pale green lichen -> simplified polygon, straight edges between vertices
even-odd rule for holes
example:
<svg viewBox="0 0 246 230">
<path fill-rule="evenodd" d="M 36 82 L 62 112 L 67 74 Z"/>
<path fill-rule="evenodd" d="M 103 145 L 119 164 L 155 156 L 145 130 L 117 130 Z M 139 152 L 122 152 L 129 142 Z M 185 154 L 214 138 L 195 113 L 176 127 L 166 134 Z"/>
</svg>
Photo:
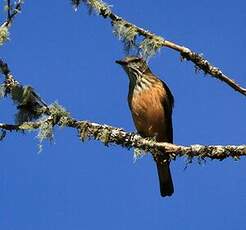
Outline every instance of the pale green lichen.
<svg viewBox="0 0 246 230">
<path fill-rule="evenodd" d="M 99 131 L 96 139 L 101 140 L 99 141 L 103 142 L 107 147 L 110 140 L 111 134 L 112 132 L 108 129 L 104 128 L 106 129 L 102 129 Z"/>
<path fill-rule="evenodd" d="M 19 128 L 22 130 L 26 130 L 31 131 L 36 128 L 34 127 L 35 125 L 31 123 L 25 122 L 23 124 L 19 125 Z"/>
<path fill-rule="evenodd" d="M 110 6 L 106 4 L 106 3 L 101 0 L 87 0 L 87 5 L 89 6 L 90 10 L 94 10 L 97 14 L 103 14 L 104 17 L 105 15 L 105 17 L 111 13 L 111 11 Z"/>
<path fill-rule="evenodd" d="M 133 159 L 134 163 L 138 160 L 142 158 L 146 153 L 146 152 L 141 149 L 138 148 L 134 148 L 134 150 Z"/>
<path fill-rule="evenodd" d="M 94 12 L 103 16 L 104 17 L 108 17 L 111 13 L 111 11 L 110 6 L 101 0 L 72 0 L 72 4 L 76 12 L 79 6 L 82 2 L 86 4 L 89 10 L 89 14 L 92 14 L 90 13 Z"/>
<path fill-rule="evenodd" d="M 129 52 L 131 48 L 136 48 L 136 39 L 138 35 L 137 29 L 134 27 L 128 24 L 123 20 L 118 20 L 120 21 L 115 21 L 113 24 L 113 32 L 119 40 L 122 40 L 124 44 L 125 51 Z"/>
<path fill-rule="evenodd" d="M 160 49 L 163 45 L 163 39 L 160 37 L 154 36 L 156 37 L 146 38 L 141 42 L 141 43 L 139 47 L 140 48 L 140 52 L 141 56 L 145 59 L 147 59 L 155 55 Z"/>
<path fill-rule="evenodd" d="M 65 121 L 63 118 L 61 121 L 61 118 L 66 117 L 70 117 L 70 113 L 66 111 L 66 109 L 60 105 L 59 106 L 58 102 L 54 102 L 53 104 L 49 105 L 49 111 L 51 115 L 55 120 L 54 119 L 54 123 L 57 123 L 58 119 L 57 121 L 58 118 L 59 120 L 60 121 L 62 126 L 66 125 L 67 124 L 62 124 L 62 121 L 66 122 Z"/>
<path fill-rule="evenodd" d="M 4 97 L 5 97 L 6 93 L 6 89 L 5 84 L 1 84 L 0 87 L 0 99 Z"/>
<path fill-rule="evenodd" d="M 7 27 L 5 26 L 1 27 L 0 28 L 0 46 L 4 44 L 8 39 L 9 41 L 9 31 Z"/>
<path fill-rule="evenodd" d="M 42 142 L 47 139 L 51 141 L 52 140 L 54 136 L 53 131 L 53 126 L 51 122 L 44 122 L 42 123 L 41 123 L 37 137 L 40 141 L 41 142 Z"/>
</svg>

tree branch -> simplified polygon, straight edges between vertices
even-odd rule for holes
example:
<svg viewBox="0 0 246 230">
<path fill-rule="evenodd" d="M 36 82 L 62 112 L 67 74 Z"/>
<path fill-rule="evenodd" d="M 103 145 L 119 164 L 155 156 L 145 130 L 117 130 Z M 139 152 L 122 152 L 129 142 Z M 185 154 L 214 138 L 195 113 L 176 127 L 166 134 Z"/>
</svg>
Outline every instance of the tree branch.
<svg viewBox="0 0 246 230">
<path fill-rule="evenodd" d="M 9 29 L 12 24 L 13 20 L 15 17 L 21 10 L 23 2 L 23 0 L 20 0 L 16 1 L 12 6 L 11 4 L 11 0 L 7 0 L 6 9 L 7 10 L 7 14 L 6 21 L 0 25 L 0 46 L 4 44 L 8 39 L 9 41 Z"/>
<path fill-rule="evenodd" d="M 86 121 L 79 121 L 72 118 L 65 116 L 63 116 L 58 119 L 56 124 L 54 122 L 53 126 L 56 125 L 63 127 L 67 127 L 74 128 L 78 131 L 80 138 L 83 141 L 91 139 L 98 140 L 108 146 L 110 144 L 115 144 L 129 149 L 132 148 L 136 148 L 142 151 L 140 155 L 144 155 L 148 152 L 151 152 L 153 154 L 163 154 L 163 151 L 171 156 L 172 160 L 176 157 L 180 157 L 184 156 L 190 159 L 197 157 L 205 160 L 206 158 L 222 160 L 229 157 L 236 159 L 238 159 L 243 156 L 246 156 L 246 145 L 236 146 L 230 145 L 226 146 L 222 146 L 218 145 L 214 146 L 193 145 L 189 146 L 176 145 L 168 143 L 155 142 L 154 140 L 143 138 L 139 135 L 135 133 L 131 133 L 127 132 L 120 128 L 113 127 L 108 125 L 103 125 Z M 44 125 L 42 124 L 48 123 L 54 120 L 51 114 L 47 119 L 41 121 L 31 122 L 26 122 L 20 125 L 4 124 L 0 123 L 0 128 L 9 131 L 22 131 L 39 129 Z"/>
<path fill-rule="evenodd" d="M 7 0 L 7 21 L 11 16 L 11 0 Z"/>
<path fill-rule="evenodd" d="M 223 73 L 220 69 L 214 66 L 207 60 L 201 55 L 193 51 L 186 47 L 167 40 L 162 37 L 155 34 L 151 32 L 141 28 L 127 21 L 113 12 L 108 5 L 101 0 L 83 0 L 79 1 L 76 1 L 76 8 L 80 2 L 85 2 L 90 9 L 94 9 L 98 14 L 105 18 L 109 18 L 113 26 L 118 25 L 121 31 L 116 31 L 116 33 L 121 40 L 125 43 L 126 42 L 132 46 L 136 46 L 143 50 L 144 56 L 152 56 L 159 48 L 163 47 L 167 47 L 179 52 L 182 58 L 191 61 L 195 64 L 196 68 L 203 70 L 205 74 L 209 74 L 211 76 L 220 80 L 228 85 L 236 91 L 246 96 L 246 88 L 243 88 L 228 76 Z M 139 45 L 135 45 L 136 36 L 144 36 L 144 41 Z M 142 49 L 153 49 L 148 51 Z"/>
<path fill-rule="evenodd" d="M 24 1 L 22 0 L 18 0 L 14 3 L 14 7 L 11 6 L 11 0 L 7 0 L 7 18 L 5 22 L 1 25 L 1 27 L 5 27 L 9 28 L 12 24 L 13 20 L 17 14 L 21 12 L 22 6 L 24 3 Z"/>
</svg>

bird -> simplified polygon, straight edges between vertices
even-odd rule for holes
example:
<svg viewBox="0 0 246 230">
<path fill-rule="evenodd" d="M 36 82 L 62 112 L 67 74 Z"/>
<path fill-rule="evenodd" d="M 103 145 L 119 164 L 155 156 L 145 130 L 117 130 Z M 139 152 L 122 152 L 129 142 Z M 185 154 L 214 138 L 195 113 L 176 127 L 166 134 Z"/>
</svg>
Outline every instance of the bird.
<svg viewBox="0 0 246 230">
<path fill-rule="evenodd" d="M 164 142 L 173 143 L 172 113 L 174 104 L 174 98 L 166 83 L 154 75 L 150 69 L 147 63 L 142 57 L 134 56 L 126 56 L 125 59 L 114 61 L 122 67 L 127 74 L 129 79 L 128 103 L 132 115 L 133 121 L 137 130 L 140 135 L 145 138 L 149 137 L 154 138 L 158 142 Z M 160 194 L 162 197 L 171 196 L 174 192 L 174 188 L 169 165 L 170 165 L 170 160 L 169 155 L 165 154 L 164 149 L 161 154 L 152 155 L 156 163 L 159 180 Z"/>
</svg>

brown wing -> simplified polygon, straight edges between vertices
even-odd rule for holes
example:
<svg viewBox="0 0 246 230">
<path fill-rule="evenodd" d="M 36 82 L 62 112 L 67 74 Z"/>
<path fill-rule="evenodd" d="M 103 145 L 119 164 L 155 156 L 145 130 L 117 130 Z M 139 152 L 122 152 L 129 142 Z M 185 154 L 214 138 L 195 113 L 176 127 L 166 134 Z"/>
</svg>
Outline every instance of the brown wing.
<svg viewBox="0 0 246 230">
<path fill-rule="evenodd" d="M 161 196 L 165 197 L 166 196 L 170 196 L 174 193 L 174 189 L 170 168 L 169 166 L 170 162 L 166 155 L 163 156 L 157 155 L 155 158 L 158 173 L 160 189 Z M 174 98 L 171 92 L 166 84 L 162 81 L 161 81 L 165 94 L 163 98 L 162 103 L 164 110 L 165 115 L 164 118 L 164 137 L 162 141 L 166 141 L 170 143 L 173 143 L 173 138 L 172 117 L 172 112 L 174 104 Z"/>
<path fill-rule="evenodd" d="M 161 81 L 162 84 L 166 95 L 167 96 L 163 97 L 162 103 L 165 113 L 165 123 L 164 121 L 166 128 L 164 128 L 168 131 L 166 132 L 168 137 L 165 138 L 167 138 L 167 142 L 172 143 L 173 143 L 173 135 L 172 118 L 172 113 L 174 105 L 174 98 L 170 90 L 166 84 L 164 83 L 166 82 Z"/>
</svg>

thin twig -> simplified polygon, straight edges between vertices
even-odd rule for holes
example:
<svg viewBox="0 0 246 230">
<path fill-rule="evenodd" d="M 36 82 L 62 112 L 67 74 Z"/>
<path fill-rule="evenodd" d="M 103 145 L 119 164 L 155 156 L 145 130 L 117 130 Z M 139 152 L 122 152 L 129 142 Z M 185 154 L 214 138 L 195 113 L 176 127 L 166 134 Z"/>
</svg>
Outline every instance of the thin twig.
<svg viewBox="0 0 246 230">
<path fill-rule="evenodd" d="M 11 1 L 9 0 L 7 2 L 8 11 L 7 15 L 7 19 L 6 20 L 0 27 L 5 27 L 9 28 L 12 24 L 13 20 L 18 13 L 20 13 L 23 3 L 23 0 L 18 0 L 15 4 L 14 10 L 13 8 L 12 10 Z"/>
<path fill-rule="evenodd" d="M 8 21 L 10 19 L 11 15 L 11 1 L 9 0 L 7 2 L 7 20 L 5 21 Z"/>
</svg>

